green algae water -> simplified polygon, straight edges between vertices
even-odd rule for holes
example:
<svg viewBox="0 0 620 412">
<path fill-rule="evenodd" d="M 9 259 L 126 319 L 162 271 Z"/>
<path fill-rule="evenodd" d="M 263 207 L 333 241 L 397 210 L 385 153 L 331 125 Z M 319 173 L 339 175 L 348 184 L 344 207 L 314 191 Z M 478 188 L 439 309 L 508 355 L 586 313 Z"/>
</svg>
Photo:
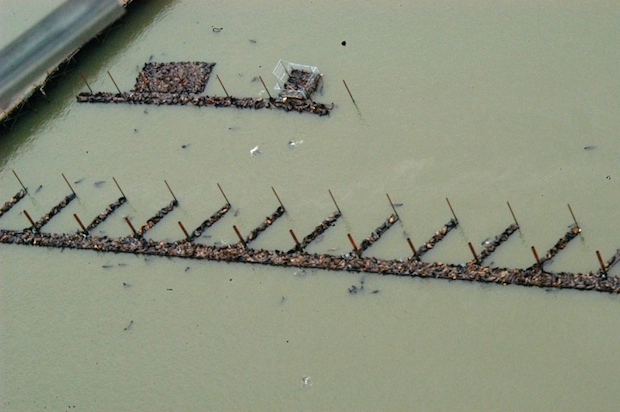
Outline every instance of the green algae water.
<svg viewBox="0 0 620 412">
<path fill-rule="evenodd" d="M 179 207 L 147 233 L 151 239 L 174 240 L 182 237 L 177 221 L 192 229 L 225 204 L 216 184 L 220 183 L 235 210 L 207 231 L 201 243 L 235 243 L 234 224 L 246 235 L 279 205 L 270 188 L 275 187 L 288 212 L 251 245 L 256 248 L 291 249 L 290 228 L 301 238 L 335 210 L 327 189 L 331 189 L 344 215 L 309 252 L 349 253 L 348 233 L 361 242 L 393 212 L 384 194 L 395 200 L 401 219 L 364 255 L 401 259 L 410 255 L 406 236 L 418 247 L 452 217 L 444 198 L 449 197 L 461 224 L 423 260 L 461 263 L 470 260 L 469 241 L 480 251 L 480 242 L 501 232 L 513 221 L 505 202 L 509 200 L 522 228 L 486 261 L 494 266 L 527 267 L 533 263 L 531 245 L 543 254 L 574 223 L 566 204 L 571 205 L 583 232 L 547 265 L 548 270 L 582 272 L 598 269 L 597 249 L 606 260 L 620 245 L 617 204 L 620 181 L 618 48 L 620 8 L 616 3 L 553 5 L 433 2 L 341 4 L 319 1 L 308 3 L 151 1 L 133 5 L 120 26 L 79 59 L 78 67 L 63 78 L 43 102 L 2 135 L 0 147 L 0 202 L 6 201 L 20 189 L 12 169 L 32 192 L 0 220 L 0 228 L 19 229 L 28 226 L 23 209 L 37 219 L 71 192 L 60 174 L 65 173 L 79 197 L 44 227 L 45 232 L 75 232 L 74 213 L 89 222 L 120 195 L 111 177 L 115 176 L 129 200 L 94 233 L 119 237 L 129 234 L 123 215 L 139 225 L 172 200 L 165 179 L 179 200 Z M 618 401 L 618 296 L 605 294 L 331 272 L 0 245 L 1 410 L 615 410 Z M 233 96 L 268 96 L 255 75 L 274 85 L 271 72 L 279 59 L 320 67 L 325 84 L 314 100 L 336 104 L 329 118 L 279 111 L 177 106 L 77 104 L 75 94 L 87 90 L 78 74 L 83 73 L 94 91 L 114 91 L 108 69 L 122 90 L 129 91 L 145 61 L 204 61 L 217 63 L 205 93 L 223 95 L 216 73 Z M 28 27 L 4 15 L 2 41 Z M 355 99 L 356 108 L 343 85 L 345 79 Z"/>
</svg>

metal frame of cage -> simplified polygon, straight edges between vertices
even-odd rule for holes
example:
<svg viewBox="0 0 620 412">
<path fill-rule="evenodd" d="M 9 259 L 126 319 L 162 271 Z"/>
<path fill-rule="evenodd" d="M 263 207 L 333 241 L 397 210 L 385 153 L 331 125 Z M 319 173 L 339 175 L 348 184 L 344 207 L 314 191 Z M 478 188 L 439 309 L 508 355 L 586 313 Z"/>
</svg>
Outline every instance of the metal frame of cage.
<svg viewBox="0 0 620 412">
<path fill-rule="evenodd" d="M 273 74 L 276 78 L 276 84 L 274 89 L 279 96 L 284 97 L 306 99 L 309 97 L 306 89 L 292 90 L 285 90 L 284 86 L 288 80 L 292 71 L 297 70 L 313 74 L 309 82 L 313 82 L 320 74 L 318 67 L 314 66 L 305 65 L 284 61 L 280 59 L 273 72 Z"/>
</svg>

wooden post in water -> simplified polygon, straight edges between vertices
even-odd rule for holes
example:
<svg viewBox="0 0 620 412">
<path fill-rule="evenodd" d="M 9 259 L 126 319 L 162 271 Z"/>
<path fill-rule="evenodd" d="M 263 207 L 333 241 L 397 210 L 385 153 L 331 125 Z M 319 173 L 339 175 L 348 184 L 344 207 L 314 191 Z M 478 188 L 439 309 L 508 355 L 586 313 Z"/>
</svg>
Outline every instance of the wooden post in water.
<svg viewBox="0 0 620 412">
<path fill-rule="evenodd" d="M 109 71 L 107 71 L 107 73 L 111 79 L 118 91 L 118 94 L 122 94 L 119 88 Z"/>
<path fill-rule="evenodd" d="M 531 246 L 531 249 L 533 253 L 536 260 L 537 264 L 538 265 L 540 269 L 542 269 L 542 265 L 538 254 L 534 246 Z"/>
<path fill-rule="evenodd" d="M 240 241 L 240 242 L 245 249 L 247 246 L 245 241 L 238 229 L 234 224 L 233 227 L 233 228 L 238 237 Z"/>
<path fill-rule="evenodd" d="M 216 75 L 216 77 L 221 85 L 223 89 L 224 90 L 227 97 L 230 97 L 219 76 L 220 75 Z"/>
<path fill-rule="evenodd" d="M 31 224 L 33 228 L 35 231 L 38 230 L 35 223 L 26 210 L 23 210 L 23 212 L 26 217 Z"/>
<path fill-rule="evenodd" d="M 140 236 L 132 224 L 128 217 L 124 217 L 124 219 L 132 231 L 135 236 Z"/>
<path fill-rule="evenodd" d="M 468 242 L 468 245 L 472 254 L 474 257 L 475 262 L 478 264 L 480 263 L 479 259 L 471 242 Z"/>
<path fill-rule="evenodd" d="M 286 210 L 281 201 L 278 195 L 273 186 L 271 187 L 273 192 L 277 199 L 280 204 L 280 205 L 284 211 Z"/>
<path fill-rule="evenodd" d="M 93 93 L 93 92 L 87 81 L 85 77 L 81 72 L 80 75 L 82 79 L 86 85 L 89 90 L 92 95 Z"/>
<path fill-rule="evenodd" d="M 400 218 L 396 210 L 395 206 L 390 197 L 388 193 L 386 193 L 386 195 L 393 210 L 396 216 L 396 217 L 400 219 Z"/>
<path fill-rule="evenodd" d="M 458 222 L 458 218 L 457 218 L 450 202 L 448 198 L 446 196 L 446 200 L 451 211 L 453 215 L 456 222 Z"/>
<path fill-rule="evenodd" d="M 269 96 L 270 99 L 273 99 L 270 93 L 269 92 L 269 91 L 262 78 L 262 76 L 259 76 L 259 78 L 261 82 L 265 88 L 266 91 Z"/>
<path fill-rule="evenodd" d="M 67 184 L 74 195 L 76 195 L 75 191 L 74 191 L 69 182 L 63 172 L 62 175 L 62 176 Z"/>
<path fill-rule="evenodd" d="M 181 221 L 178 221 L 178 223 L 181 229 L 185 235 L 186 236 L 186 240 L 190 241 L 191 240 L 190 236 L 184 226 Z"/>
<path fill-rule="evenodd" d="M 12 170 L 13 173 L 20 184 L 26 193 L 28 193 L 28 191 L 26 187 L 24 185 L 21 180 L 18 176 L 14 170 Z"/>
<path fill-rule="evenodd" d="M 577 221 L 570 205 L 571 204 L 567 204 L 569 210 L 576 226 L 579 230 L 580 227 Z"/>
<path fill-rule="evenodd" d="M 120 186 L 114 177 L 113 176 L 113 181 L 114 181 L 117 187 L 121 193 L 123 197 L 123 198 L 127 198 L 126 197 Z"/>
<path fill-rule="evenodd" d="M 359 250 L 353 238 L 349 232 L 347 235 L 354 249 L 355 253 L 359 255 Z"/>
<path fill-rule="evenodd" d="M 606 266 L 603 260 L 599 251 L 597 249 L 596 254 L 598 259 L 601 267 L 601 271 L 602 271 L 605 277 L 607 277 L 607 271 Z"/>
<path fill-rule="evenodd" d="M 231 204 L 225 194 L 219 183 L 217 183 L 217 185 L 220 191 L 225 199 L 227 203 L 227 205 L 230 205 Z"/>
<path fill-rule="evenodd" d="M 342 214 L 340 209 L 339 208 L 337 203 L 331 191 L 331 190 L 328 189 L 328 191 L 336 207 L 337 211 L 341 214 Z"/>
<path fill-rule="evenodd" d="M 514 213 L 509 202 L 507 200 L 507 204 L 512 216 L 514 221 L 517 226 L 517 227 L 521 228 L 520 227 L 518 223 Z"/>
<path fill-rule="evenodd" d="M 174 200 L 174 201 L 178 203 L 178 201 L 176 197 L 172 191 L 167 181 L 165 179 L 164 181 L 165 183 L 172 196 Z"/>
<path fill-rule="evenodd" d="M 420 258 L 410 238 L 408 236 L 407 238 L 407 242 L 409 245 L 411 249 L 416 260 L 416 261 L 420 261 Z"/>
<path fill-rule="evenodd" d="M 356 103 L 355 99 L 354 99 L 348 86 L 345 80 L 343 78 L 343 82 L 348 93 L 354 104 L 357 106 Z"/>
<path fill-rule="evenodd" d="M 301 245 L 296 236 L 293 230 L 291 228 L 289 231 L 292 237 L 295 242 L 297 248 L 299 249 Z"/>
<path fill-rule="evenodd" d="M 77 214 L 74 213 L 73 215 L 83 232 L 87 234 L 89 233 L 88 231 L 81 221 L 77 215 Z"/>
</svg>

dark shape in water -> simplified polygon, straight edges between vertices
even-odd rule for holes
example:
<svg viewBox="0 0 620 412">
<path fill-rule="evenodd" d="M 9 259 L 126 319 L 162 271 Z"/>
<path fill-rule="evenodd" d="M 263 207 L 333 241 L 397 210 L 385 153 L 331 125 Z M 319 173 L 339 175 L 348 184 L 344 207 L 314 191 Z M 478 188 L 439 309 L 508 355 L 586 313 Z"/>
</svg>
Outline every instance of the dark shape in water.
<svg viewBox="0 0 620 412">
<path fill-rule="evenodd" d="M 132 326 L 134 322 L 132 319 L 129 324 L 124 329 L 125 331 L 129 330 Z"/>
<path fill-rule="evenodd" d="M 596 149 L 596 146 L 591 145 L 590 146 L 586 146 L 585 145 L 584 150 L 591 150 Z"/>
<path fill-rule="evenodd" d="M 103 181 L 97 181 L 99 182 L 95 182 L 94 185 L 94 186 L 98 188 L 102 186 L 102 185 L 107 182 Z"/>
</svg>

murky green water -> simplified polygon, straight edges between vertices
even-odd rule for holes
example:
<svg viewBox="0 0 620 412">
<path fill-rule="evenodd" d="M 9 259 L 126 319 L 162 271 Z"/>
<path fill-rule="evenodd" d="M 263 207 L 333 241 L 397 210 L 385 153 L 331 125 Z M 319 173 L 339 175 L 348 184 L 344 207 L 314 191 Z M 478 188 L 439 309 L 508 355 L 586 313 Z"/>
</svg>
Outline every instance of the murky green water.
<svg viewBox="0 0 620 412">
<path fill-rule="evenodd" d="M 607 259 L 620 245 L 617 205 L 620 177 L 618 48 L 620 8 L 615 2 L 555 6 L 442 3 L 366 4 L 149 1 L 131 9 L 124 26 L 109 35 L 36 109 L 3 134 L 0 150 L 0 195 L 4 202 L 20 189 L 11 169 L 35 192 L 0 220 L 3 229 L 28 226 L 22 210 L 41 217 L 70 192 L 60 174 L 71 180 L 79 198 L 45 227 L 46 231 L 76 231 L 73 212 L 88 222 L 120 195 L 111 178 L 116 177 L 129 200 L 98 232 L 116 237 L 130 232 L 121 216 L 140 224 L 171 200 L 163 179 L 167 179 L 181 206 L 148 233 L 154 240 L 182 238 L 177 221 L 193 229 L 225 203 L 215 184 L 219 182 L 239 214 L 225 216 L 202 242 L 235 241 L 232 224 L 246 234 L 279 206 L 270 188 L 275 187 L 289 212 L 255 242 L 254 247 L 291 248 L 290 228 L 303 237 L 335 209 L 327 190 L 332 189 L 344 216 L 310 251 L 344 253 L 350 249 L 347 232 L 360 242 L 392 212 L 384 193 L 400 204 L 401 221 L 365 254 L 391 258 L 408 256 L 407 235 L 419 246 L 452 217 L 444 199 L 448 196 L 462 225 L 424 259 L 458 263 L 471 259 L 467 245 L 498 234 L 513 221 L 505 202 L 509 200 L 523 229 L 492 256 L 495 266 L 530 266 L 532 244 L 543 254 L 573 223 L 566 203 L 570 203 L 583 231 L 548 267 L 553 270 L 586 271 L 597 270 L 596 249 Z M 0 396 L 6 410 L 614 410 L 618 402 L 618 297 L 600 294 L 467 284 L 314 271 L 301 275 L 285 269 L 6 246 L 0 247 L 2 366 Z M 315 100 L 337 104 L 330 118 L 279 112 L 205 108 L 76 104 L 74 95 L 86 89 L 78 75 L 83 72 L 94 90 L 114 91 L 107 69 L 122 89 L 130 90 L 141 66 L 152 56 L 154 61 L 211 61 L 230 94 L 241 96 L 267 95 L 252 78 L 260 74 L 272 86 L 271 72 L 279 58 L 318 66 L 325 75 L 323 94 Z M 207 94 L 224 94 L 214 76 L 207 87 Z M 351 295 L 347 289 L 364 281 L 365 292 Z M 351 101 L 341 81 L 346 79 L 360 110 Z M 249 155 L 258 144 L 262 155 Z"/>
</svg>

